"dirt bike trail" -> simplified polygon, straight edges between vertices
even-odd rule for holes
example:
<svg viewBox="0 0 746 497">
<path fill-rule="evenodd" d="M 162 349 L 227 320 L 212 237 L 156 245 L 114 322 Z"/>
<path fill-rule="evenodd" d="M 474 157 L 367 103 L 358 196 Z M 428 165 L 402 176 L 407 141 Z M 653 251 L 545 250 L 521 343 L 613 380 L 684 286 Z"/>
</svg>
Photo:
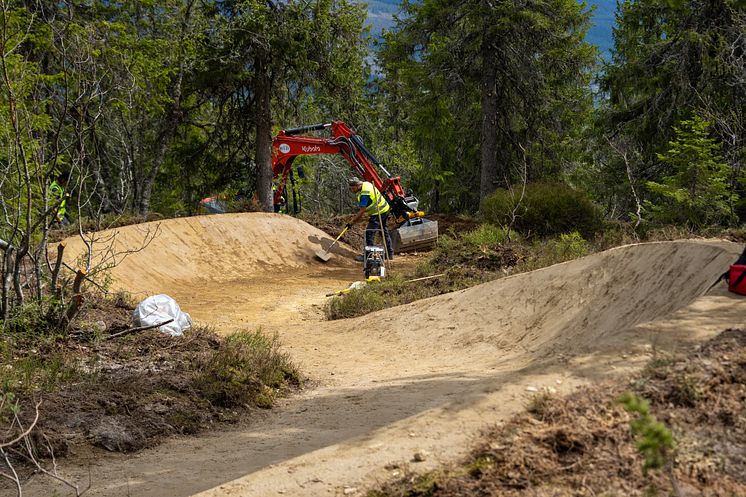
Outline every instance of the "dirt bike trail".
<svg viewBox="0 0 746 497">
<path fill-rule="evenodd" d="M 742 326 L 746 303 L 718 286 L 707 295 L 701 295 L 743 249 L 725 241 L 681 241 L 628 246 L 350 320 L 326 322 L 320 312 L 327 293 L 343 288 L 360 273 L 348 257 L 355 252 L 345 247 L 326 265 L 312 259 L 316 250 L 332 239 L 297 219 L 272 214 L 243 214 L 169 220 L 160 224 L 158 237 L 141 251 L 129 254 L 114 270 L 116 285 L 144 294 L 166 291 L 198 322 L 211 324 L 226 334 L 244 327 L 278 333 L 286 349 L 311 379 L 310 387 L 268 411 L 259 411 L 234 429 L 175 439 L 133 456 L 96 453 L 61 462 L 62 473 L 77 480 L 86 479 L 90 469 L 93 486 L 87 495 L 175 496 L 358 495 L 376 482 L 410 469 L 423 470 L 462 456 L 477 433 L 520 409 L 537 390 L 567 392 L 580 385 L 634 370 L 656 353 L 689 347 L 727 328 Z M 150 226 L 118 230 L 117 245 L 133 247 Z M 39 479 L 26 489 L 25 495 L 50 495 L 53 486 Z"/>
</svg>

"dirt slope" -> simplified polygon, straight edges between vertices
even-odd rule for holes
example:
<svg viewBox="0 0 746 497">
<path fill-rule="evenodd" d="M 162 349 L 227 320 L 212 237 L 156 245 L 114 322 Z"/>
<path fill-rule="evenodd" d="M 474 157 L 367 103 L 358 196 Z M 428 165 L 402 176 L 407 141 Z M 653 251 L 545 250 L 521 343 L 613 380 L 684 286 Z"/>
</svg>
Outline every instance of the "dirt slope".
<svg viewBox="0 0 746 497">
<path fill-rule="evenodd" d="M 161 237 L 117 268 L 118 284 L 137 292 L 167 291 L 197 320 L 215 325 L 225 332 L 258 325 L 279 333 L 288 350 L 315 381 L 314 387 L 231 432 L 176 440 L 133 457 L 103 454 L 89 461 L 94 486 L 89 495 L 186 496 L 202 491 L 201 496 L 312 495 L 352 495 L 408 463 L 424 469 L 462 454 L 469 440 L 484 426 L 504 418 L 525 403 L 527 387 L 565 389 L 640 366 L 656 349 L 671 350 L 708 338 L 723 329 L 742 325 L 746 302 L 718 288 L 705 297 L 700 295 L 741 251 L 741 247 L 727 242 L 688 241 L 627 246 L 578 260 L 347 321 L 323 322 L 318 309 L 324 294 L 359 277 L 359 270 L 339 256 L 331 266 L 312 261 L 314 251 L 332 240 L 301 221 L 277 215 L 245 214 L 173 220 L 161 223 Z M 86 460 L 63 465 L 66 474 L 87 480 Z M 49 495 L 49 486 L 29 487 L 25 495 Z M 415 451 L 427 451 L 424 463 L 410 463 Z M 121 242 L 141 237 L 124 229 L 118 237 Z"/>
<path fill-rule="evenodd" d="M 151 293 L 170 290 L 174 284 L 209 284 L 247 278 L 271 276 L 273 272 L 322 267 L 322 263 L 315 260 L 314 255 L 317 250 L 328 248 L 332 241 L 325 233 L 297 219 L 279 214 L 242 213 L 207 216 L 200 216 L 152 222 L 106 231 L 95 235 L 93 266 L 111 265 L 115 288 L 122 288 L 135 293 Z M 79 238 L 67 239 L 66 259 L 73 262 L 84 253 L 85 247 Z M 349 261 L 342 257 L 333 257 L 328 267 L 350 267 Z M 352 255 L 348 247 L 338 245 L 331 252 L 345 256 Z"/>
</svg>

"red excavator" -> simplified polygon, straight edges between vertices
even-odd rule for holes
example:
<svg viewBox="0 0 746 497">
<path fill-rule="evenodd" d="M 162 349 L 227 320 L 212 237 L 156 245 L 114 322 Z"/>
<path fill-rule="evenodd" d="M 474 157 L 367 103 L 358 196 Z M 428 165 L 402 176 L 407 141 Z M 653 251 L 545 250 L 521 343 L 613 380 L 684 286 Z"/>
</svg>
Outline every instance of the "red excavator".
<svg viewBox="0 0 746 497">
<path fill-rule="evenodd" d="M 293 162 L 297 156 L 317 154 L 341 154 L 347 161 L 358 176 L 371 183 L 384 194 L 391 208 L 394 219 L 399 225 L 397 230 L 391 231 L 395 250 L 399 252 L 432 248 L 437 240 L 438 232 L 437 222 L 424 218 L 424 212 L 418 210 L 418 199 L 409 192 L 405 193 L 399 176 L 392 176 L 364 145 L 361 139 L 351 128 L 341 121 L 330 122 L 283 130 L 274 138 L 272 150 L 272 164 L 274 177 L 280 179 L 274 193 L 274 203 L 276 207 L 285 205 L 283 194 L 289 177 L 294 183 L 292 168 Z M 319 131 L 331 129 L 331 138 L 319 138 L 299 135 L 313 131 Z M 384 180 L 379 176 L 377 169 L 386 175 Z"/>
</svg>

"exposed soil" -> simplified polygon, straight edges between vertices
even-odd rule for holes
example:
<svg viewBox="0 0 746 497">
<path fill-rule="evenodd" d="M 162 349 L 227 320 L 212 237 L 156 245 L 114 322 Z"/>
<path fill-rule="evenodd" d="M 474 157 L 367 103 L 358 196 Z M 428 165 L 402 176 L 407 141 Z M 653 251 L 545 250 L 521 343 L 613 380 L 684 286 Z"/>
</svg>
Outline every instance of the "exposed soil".
<svg viewBox="0 0 746 497">
<path fill-rule="evenodd" d="M 65 357 L 69 364 L 76 364 L 78 372 L 72 382 L 62 382 L 62 387 L 24 397 L 21 419 L 27 427 L 35 414 L 33 406 L 37 401 L 42 401 L 37 433 L 44 433 L 45 439 L 35 447 L 41 455 L 61 457 L 76 453 L 84 453 L 95 447 L 114 452 L 130 453 L 157 445 L 163 438 L 177 434 L 194 434 L 220 423 L 234 423 L 244 414 L 257 408 L 251 398 L 252 389 L 270 388 L 279 390 L 297 388 L 299 378 L 294 375 L 282 379 L 282 385 L 265 385 L 258 379 L 255 384 L 226 386 L 245 395 L 246 400 L 240 402 L 221 397 L 223 386 L 202 380 L 212 359 L 225 348 L 225 338 L 204 327 L 196 327 L 184 337 L 172 337 L 153 330 L 147 330 L 108 339 L 132 326 L 132 308 L 115 300 L 101 299 L 88 303 L 78 321 L 86 327 L 71 330 L 69 337 L 52 345 Z M 36 353 L 22 347 L 16 347 L 16 354 Z M 267 397 L 259 407 L 270 407 Z M 106 330 L 90 328 L 105 324 Z"/>
<path fill-rule="evenodd" d="M 739 329 L 726 331 L 704 345 L 690 356 L 676 359 L 659 357 L 629 383 L 617 381 L 589 388 L 565 398 L 541 392 L 529 403 L 527 411 L 488 433 L 468 459 L 458 466 L 421 476 L 408 475 L 370 494 L 381 497 L 407 496 L 452 497 L 483 496 L 640 496 L 652 494 L 718 496 L 746 495 L 746 459 L 742 450 L 746 443 L 746 418 L 742 414 L 746 398 L 746 331 Z M 645 457 L 637 445 L 640 439 L 633 434 L 629 424 L 638 416 L 626 411 L 620 402 L 622 393 L 630 390 L 650 401 L 652 413 L 672 431 L 676 446 L 666 457 L 670 465 L 644 471 Z"/>
<path fill-rule="evenodd" d="M 143 334 L 116 342 L 105 341 L 95 346 L 80 348 L 81 359 L 95 358 L 98 370 L 90 381 L 70 386 L 58 392 L 43 395 L 43 408 L 39 426 L 53 444 L 56 456 L 66 455 L 71 447 L 81 448 L 88 444 L 111 451 L 134 452 L 156 444 L 165 436 L 181 433 L 195 433 L 218 421 L 236 420 L 238 414 L 235 409 L 225 409 L 212 405 L 194 391 L 192 376 L 195 372 L 192 366 L 199 356 L 218 349 L 218 341 L 213 334 L 198 329 L 184 341 L 156 333 Z"/>
<path fill-rule="evenodd" d="M 161 222 L 159 236 L 144 249 L 128 255 L 113 271 L 115 285 L 137 295 L 167 292 L 200 324 L 211 324 L 221 333 L 260 326 L 264 331 L 278 334 L 285 348 L 313 380 L 313 387 L 283 402 L 268 415 L 256 416 L 232 430 L 199 437 L 171 439 L 155 449 L 142 451 L 136 457 L 113 455 L 71 458 L 60 466 L 66 477 L 86 480 L 90 471 L 94 485 L 88 495 L 178 496 L 299 495 L 356 495 L 410 464 L 418 473 L 463 456 L 471 440 L 485 427 L 505 419 L 523 407 L 527 388 L 554 387 L 561 393 L 642 367 L 656 350 L 686 350 L 724 329 L 740 327 L 746 302 L 718 287 L 705 297 L 703 293 L 741 251 L 742 246 L 722 241 L 688 241 L 627 246 L 533 272 L 507 277 L 471 288 L 354 319 L 326 323 L 320 310 L 328 294 L 361 277 L 350 247 L 338 247 L 330 264 L 319 263 L 312 255 L 333 238 L 301 221 L 286 216 L 252 213 L 178 219 Z M 139 245 L 150 224 L 118 230 L 118 250 Z M 54 487 L 46 480 L 36 479 L 24 495 L 50 495 Z M 421 462 L 411 463 L 415 452 L 430 454 Z M 76 243 L 69 241 L 70 257 Z"/>
</svg>

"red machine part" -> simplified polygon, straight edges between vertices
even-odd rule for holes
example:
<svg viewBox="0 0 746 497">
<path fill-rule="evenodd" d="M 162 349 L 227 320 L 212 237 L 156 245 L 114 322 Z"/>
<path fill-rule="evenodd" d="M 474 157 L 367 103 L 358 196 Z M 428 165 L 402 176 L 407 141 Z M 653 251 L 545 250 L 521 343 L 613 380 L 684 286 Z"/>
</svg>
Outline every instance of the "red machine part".
<svg viewBox="0 0 746 497">
<path fill-rule="evenodd" d="M 422 215 L 407 205 L 405 193 L 399 176 L 392 176 L 365 147 L 360 137 L 341 120 L 326 124 L 318 124 L 280 131 L 273 141 L 272 152 L 272 164 L 274 177 L 280 177 L 279 184 L 274 194 L 274 204 L 279 205 L 295 157 L 302 155 L 331 154 L 340 154 L 346 159 L 354 171 L 364 180 L 373 183 L 387 198 L 397 219 L 402 220 Z M 331 128 L 332 138 L 317 138 L 297 135 L 310 131 L 322 130 Z M 381 179 L 376 168 L 384 172 L 387 179 Z"/>
</svg>

